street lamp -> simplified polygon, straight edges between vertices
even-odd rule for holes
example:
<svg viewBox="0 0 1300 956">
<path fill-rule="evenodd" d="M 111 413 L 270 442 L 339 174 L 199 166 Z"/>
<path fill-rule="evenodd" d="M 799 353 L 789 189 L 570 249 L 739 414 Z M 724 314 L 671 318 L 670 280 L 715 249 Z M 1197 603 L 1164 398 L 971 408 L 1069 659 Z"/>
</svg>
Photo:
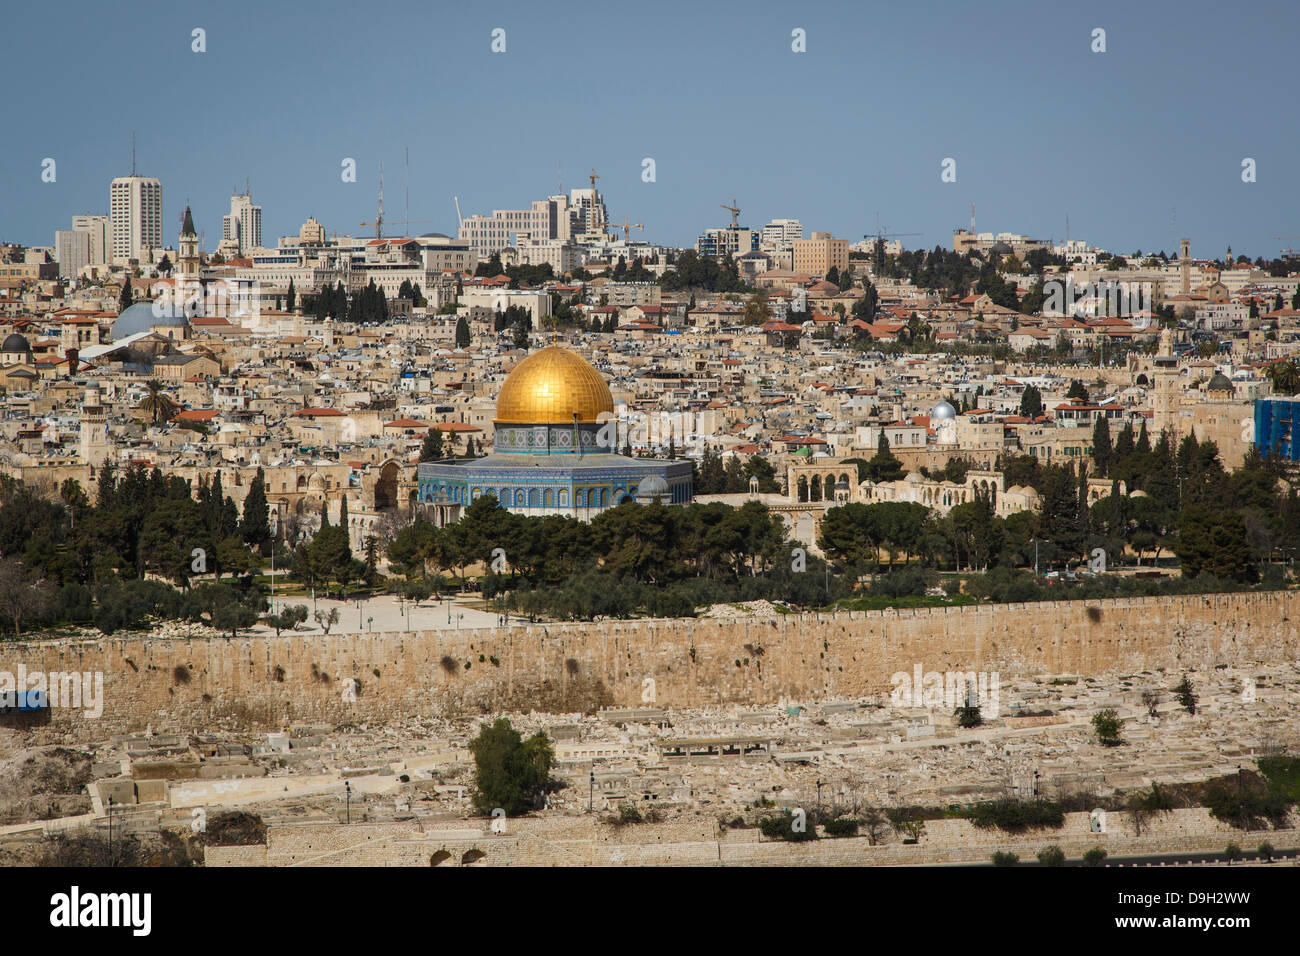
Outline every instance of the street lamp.
<svg viewBox="0 0 1300 956">
<path fill-rule="evenodd" d="M 595 778 L 594 769 L 590 771 L 589 778 L 589 813 L 593 812 L 594 804 L 594 784 Z"/>
<path fill-rule="evenodd" d="M 109 864 L 111 867 L 113 861 L 112 840 L 112 812 L 114 804 L 114 800 L 111 795 L 108 800 L 108 805 L 107 809 L 108 815 L 108 846 Z"/>
<path fill-rule="evenodd" d="M 345 794 L 347 818 L 347 823 L 350 824 L 350 802 L 351 790 L 350 781 L 345 781 Z"/>
</svg>

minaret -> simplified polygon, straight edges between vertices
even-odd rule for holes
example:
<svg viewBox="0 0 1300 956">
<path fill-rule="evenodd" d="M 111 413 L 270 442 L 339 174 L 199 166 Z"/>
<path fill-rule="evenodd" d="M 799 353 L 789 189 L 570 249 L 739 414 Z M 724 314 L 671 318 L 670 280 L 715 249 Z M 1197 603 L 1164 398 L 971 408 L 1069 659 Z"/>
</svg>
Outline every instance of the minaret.
<svg viewBox="0 0 1300 956">
<path fill-rule="evenodd" d="M 1190 239 L 1184 238 L 1180 240 L 1180 271 L 1181 275 L 1180 292 L 1183 296 L 1190 293 Z"/>
</svg>

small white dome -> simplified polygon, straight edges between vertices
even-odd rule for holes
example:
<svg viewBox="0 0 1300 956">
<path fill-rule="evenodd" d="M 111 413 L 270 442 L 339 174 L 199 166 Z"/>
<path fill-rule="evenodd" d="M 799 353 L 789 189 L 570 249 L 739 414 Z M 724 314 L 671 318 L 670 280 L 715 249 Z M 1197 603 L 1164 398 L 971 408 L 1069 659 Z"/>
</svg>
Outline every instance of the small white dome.
<svg viewBox="0 0 1300 956">
<path fill-rule="evenodd" d="M 946 401 L 941 401 L 934 406 L 930 412 L 930 418 L 932 423 L 955 418 L 957 413 L 954 407 Z"/>
</svg>

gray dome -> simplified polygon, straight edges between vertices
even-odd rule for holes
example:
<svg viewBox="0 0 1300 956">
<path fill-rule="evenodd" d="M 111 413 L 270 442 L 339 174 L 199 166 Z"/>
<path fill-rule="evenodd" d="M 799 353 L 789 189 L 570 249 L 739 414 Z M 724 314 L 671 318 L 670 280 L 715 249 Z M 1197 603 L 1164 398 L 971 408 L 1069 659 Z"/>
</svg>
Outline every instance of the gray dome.
<svg viewBox="0 0 1300 956">
<path fill-rule="evenodd" d="M 30 354 L 31 350 L 30 345 L 25 337 L 20 334 L 15 332 L 6 337 L 0 347 L 0 352 L 9 353 L 19 352 Z"/>
<path fill-rule="evenodd" d="M 932 422 L 936 422 L 955 418 L 957 413 L 953 405 L 945 401 L 941 401 L 932 408 L 929 416 Z"/>
<path fill-rule="evenodd" d="M 638 486 L 636 497 L 656 497 L 670 494 L 669 487 L 665 479 L 659 475 L 650 475 L 641 481 Z"/>
<path fill-rule="evenodd" d="M 189 327 L 189 321 L 185 316 L 176 314 L 170 309 L 160 308 L 159 314 L 155 314 L 152 303 L 141 302 L 131 305 L 116 318 L 110 330 L 109 341 L 116 341 L 135 334 L 148 331 L 153 327 Z"/>
<path fill-rule="evenodd" d="M 1231 381 L 1221 372 L 1217 372 L 1210 380 L 1207 386 L 1207 391 L 1226 391 L 1230 392 L 1234 391 L 1234 387 Z M 6 340 L 6 347 L 9 341 Z"/>
</svg>

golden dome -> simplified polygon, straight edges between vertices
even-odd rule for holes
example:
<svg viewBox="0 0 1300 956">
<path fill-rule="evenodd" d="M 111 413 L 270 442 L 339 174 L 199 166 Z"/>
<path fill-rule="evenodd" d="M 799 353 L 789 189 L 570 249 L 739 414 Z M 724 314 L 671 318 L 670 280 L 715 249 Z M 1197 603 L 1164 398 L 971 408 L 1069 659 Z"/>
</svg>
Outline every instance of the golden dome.
<svg viewBox="0 0 1300 956">
<path fill-rule="evenodd" d="M 498 394 L 496 422 L 513 424 L 573 423 L 576 415 L 579 422 L 597 422 L 602 412 L 613 414 L 612 396 L 604 379 L 588 362 L 572 351 L 558 346 L 550 346 L 530 355 L 517 365 L 506 378 Z"/>
</svg>

